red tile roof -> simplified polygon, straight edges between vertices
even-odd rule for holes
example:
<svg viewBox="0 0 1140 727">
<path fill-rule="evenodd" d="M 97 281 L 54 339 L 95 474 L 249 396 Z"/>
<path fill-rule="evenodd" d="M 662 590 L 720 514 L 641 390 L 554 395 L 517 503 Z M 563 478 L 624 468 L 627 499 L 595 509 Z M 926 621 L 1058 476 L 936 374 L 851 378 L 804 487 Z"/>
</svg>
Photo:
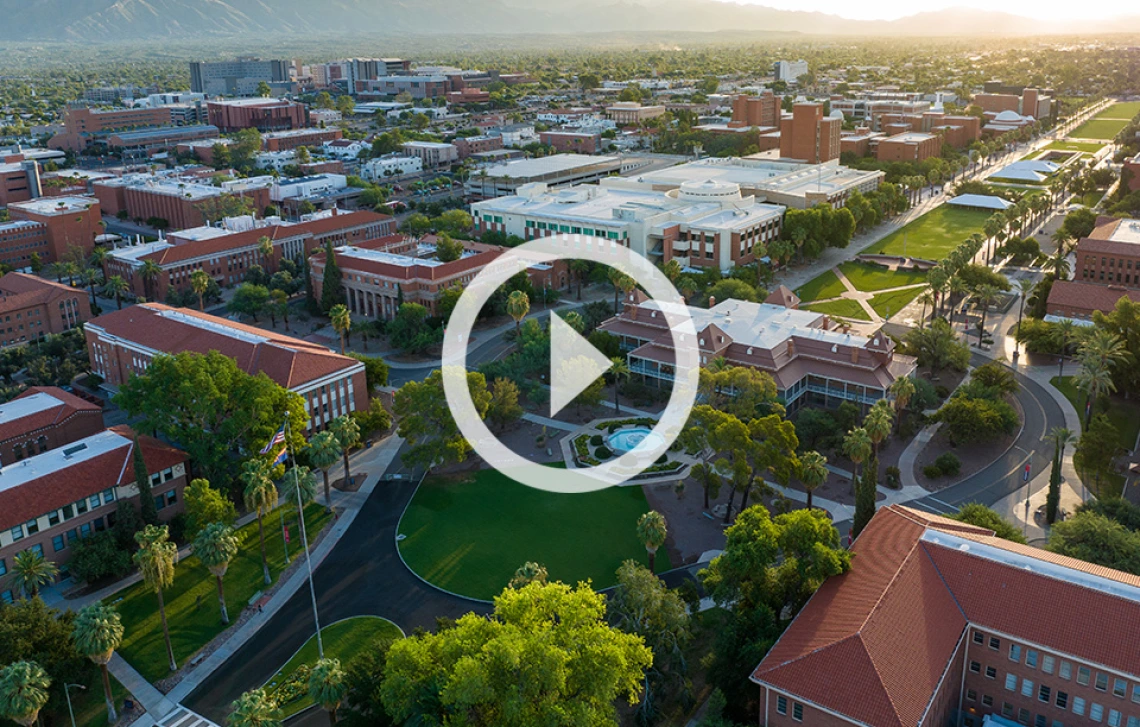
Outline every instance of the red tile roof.
<svg viewBox="0 0 1140 727">
<path fill-rule="evenodd" d="M 324 346 L 184 308 L 176 308 L 156 303 L 146 303 L 107 313 L 89 322 L 86 329 L 96 333 L 100 331 L 158 352 L 174 354 L 186 351 L 201 353 L 217 351 L 234 359 L 242 370 L 252 374 L 262 372 L 284 387 L 293 389 L 333 374 L 362 366 L 356 359 L 335 353 Z M 227 335 L 226 329 L 232 330 L 235 335 Z"/>
<path fill-rule="evenodd" d="M 1078 281 L 1055 281 L 1051 288 L 1047 303 L 1047 312 L 1052 313 L 1056 309 L 1111 312 L 1120 298 L 1126 297 L 1135 302 L 1140 302 L 1140 290 L 1130 290 L 1117 285 L 1110 286 Z"/>
<path fill-rule="evenodd" d="M 79 412 L 102 412 L 100 406 L 84 400 L 57 387 L 47 386 L 43 387 L 29 387 L 13 400 L 25 399 L 36 394 L 46 394 L 56 399 L 57 404 L 24 417 L 16 418 L 6 416 L 0 417 L 0 442 L 49 427 L 61 425 Z M 0 414 L 4 412 L 3 405 L 0 405 Z"/>
<path fill-rule="evenodd" d="M 110 450 L 97 456 L 54 471 L 24 484 L 9 488 L 3 488 L 3 476 L 0 472 L 0 529 L 7 529 L 111 487 L 134 484 L 133 447 L 134 432 L 126 426 L 116 426 L 93 437 L 103 437 L 112 432 L 122 437 L 122 442 Z M 148 473 L 153 474 L 187 461 L 186 453 L 143 434 L 139 439 Z M 33 459 L 58 455 L 59 450 L 52 450 Z M 20 463 L 6 466 L 5 471 L 20 468 Z"/>
<path fill-rule="evenodd" d="M 967 625 L 971 623 L 1083 660 L 1140 675 L 1140 658 L 1134 646 L 1140 642 L 1140 595 L 1124 598 L 1119 592 L 1140 587 L 1140 578 L 996 538 L 991 531 L 898 506 L 882 508 L 851 548 L 855 556 L 851 570 L 824 583 L 752 674 L 753 681 L 872 726 L 918 725 L 934 696 Z M 1073 615 L 1078 612 L 1097 613 L 1096 625 Z"/>
<path fill-rule="evenodd" d="M 64 296 L 74 297 L 78 291 L 70 286 L 23 273 L 10 272 L 0 277 L 0 313 L 42 305 Z"/>
</svg>

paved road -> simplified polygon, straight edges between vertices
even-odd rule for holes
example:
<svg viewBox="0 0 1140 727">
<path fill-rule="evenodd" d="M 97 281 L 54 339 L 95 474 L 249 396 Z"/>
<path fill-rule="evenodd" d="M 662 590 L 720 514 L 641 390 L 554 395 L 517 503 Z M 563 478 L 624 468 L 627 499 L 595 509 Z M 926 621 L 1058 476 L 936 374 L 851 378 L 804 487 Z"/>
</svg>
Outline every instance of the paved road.
<svg viewBox="0 0 1140 727">
<path fill-rule="evenodd" d="M 321 622 L 326 625 L 351 616 L 374 615 L 390 619 L 408 633 L 417 627 L 433 628 L 437 616 L 457 617 L 470 611 L 487 611 L 485 604 L 450 596 L 424 584 L 404 566 L 397 553 L 394 535 L 400 518 L 416 487 L 414 482 L 380 483 L 344 536 L 314 574 Z M 302 588 L 240 649 L 183 701 L 186 707 L 222 725 L 232 703 L 244 691 L 264 684 L 314 633 L 308 588 Z M 327 724 L 327 717 L 320 712 L 302 717 L 299 724 Z"/>
</svg>

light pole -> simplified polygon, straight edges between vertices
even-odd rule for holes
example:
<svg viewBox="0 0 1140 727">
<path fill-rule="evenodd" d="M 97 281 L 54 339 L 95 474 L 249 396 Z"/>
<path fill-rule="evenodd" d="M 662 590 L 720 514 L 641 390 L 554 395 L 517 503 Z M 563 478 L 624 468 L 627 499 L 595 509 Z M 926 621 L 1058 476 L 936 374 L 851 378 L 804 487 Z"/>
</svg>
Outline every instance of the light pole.
<svg viewBox="0 0 1140 727">
<path fill-rule="evenodd" d="M 75 719 L 70 697 L 69 688 L 76 687 L 82 690 L 86 690 L 85 685 L 75 684 L 65 684 L 65 694 L 71 723 L 72 727 L 76 727 Z"/>
<path fill-rule="evenodd" d="M 303 508 L 299 482 L 295 482 L 296 487 L 298 516 L 306 562 L 315 625 L 318 650 L 319 659 L 324 659 L 323 645 L 313 578 L 313 573 L 305 524 Z M 286 409 L 286 447 L 295 468 L 296 464 L 288 445 L 289 429 L 289 411 Z"/>
</svg>

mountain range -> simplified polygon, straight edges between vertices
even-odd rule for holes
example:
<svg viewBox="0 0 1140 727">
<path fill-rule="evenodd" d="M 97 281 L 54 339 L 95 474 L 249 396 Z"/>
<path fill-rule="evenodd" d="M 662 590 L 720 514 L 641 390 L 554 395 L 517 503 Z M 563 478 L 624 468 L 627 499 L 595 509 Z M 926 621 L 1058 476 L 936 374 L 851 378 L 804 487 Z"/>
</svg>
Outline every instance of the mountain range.
<svg viewBox="0 0 1140 727">
<path fill-rule="evenodd" d="M 260 35 L 343 34 L 390 36 L 445 34 L 536 33 L 578 34 L 605 31 L 756 31 L 829 35 L 882 36 L 998 36 L 1061 33 L 1140 32 L 1140 15 L 1108 21 L 1042 22 L 1002 12 L 957 8 L 921 13 L 891 21 L 855 21 L 824 13 L 774 9 L 760 5 L 712 0 L 578 0 L 574 2 L 536 2 L 529 0 L 243 0 L 0 0 L 0 41 L 109 41 L 169 39 L 219 38 L 255 33 Z"/>
</svg>

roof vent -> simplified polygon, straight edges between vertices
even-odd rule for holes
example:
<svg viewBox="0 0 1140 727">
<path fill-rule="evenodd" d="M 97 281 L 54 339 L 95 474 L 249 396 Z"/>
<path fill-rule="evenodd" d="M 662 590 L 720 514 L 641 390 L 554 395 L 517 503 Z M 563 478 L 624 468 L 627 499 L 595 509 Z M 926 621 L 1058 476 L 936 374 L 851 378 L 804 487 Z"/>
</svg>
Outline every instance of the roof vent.
<svg viewBox="0 0 1140 727">
<path fill-rule="evenodd" d="M 65 459 L 70 459 L 74 455 L 78 453 L 87 449 L 87 445 L 84 443 L 71 447 L 67 448 L 63 450 L 63 454 Z"/>
</svg>

